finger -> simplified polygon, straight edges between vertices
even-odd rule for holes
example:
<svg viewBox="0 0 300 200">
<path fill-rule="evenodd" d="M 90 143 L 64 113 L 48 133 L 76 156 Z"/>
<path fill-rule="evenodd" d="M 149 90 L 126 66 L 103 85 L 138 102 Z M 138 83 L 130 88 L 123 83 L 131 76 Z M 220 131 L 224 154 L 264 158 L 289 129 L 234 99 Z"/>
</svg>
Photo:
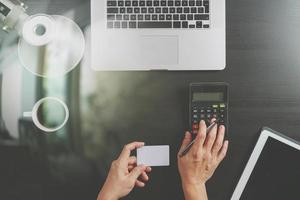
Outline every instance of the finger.
<svg viewBox="0 0 300 200">
<path fill-rule="evenodd" d="M 144 187 L 145 185 L 146 184 L 141 181 L 137 180 L 135 182 L 135 186 L 138 187 Z"/>
<path fill-rule="evenodd" d="M 151 167 L 146 167 L 146 170 L 144 170 L 148 173 L 149 173 L 153 170 L 152 169 Z"/>
<path fill-rule="evenodd" d="M 140 175 L 146 170 L 146 167 L 142 165 L 136 167 L 130 172 L 129 177 L 129 178 L 133 180 L 137 180 Z"/>
<path fill-rule="evenodd" d="M 145 182 L 149 180 L 149 176 L 145 173 L 147 172 L 143 172 L 140 178 L 143 182 Z"/>
<path fill-rule="evenodd" d="M 201 151 L 201 150 L 203 147 L 204 142 L 206 138 L 206 125 L 204 121 L 202 119 L 200 122 L 198 134 L 197 134 L 194 145 L 192 146 L 192 150 L 194 153 L 197 152 Z"/>
<path fill-rule="evenodd" d="M 120 160 L 124 161 L 128 159 L 130 155 L 131 151 L 137 148 L 144 146 L 144 142 L 135 142 L 125 145 L 119 157 Z"/>
<path fill-rule="evenodd" d="M 131 172 L 136 166 L 137 165 L 128 165 L 128 171 Z"/>
<path fill-rule="evenodd" d="M 210 122 L 211 124 L 215 122 L 217 120 L 214 118 L 212 118 Z"/>
<path fill-rule="evenodd" d="M 129 157 L 128 161 L 128 165 L 132 165 L 136 164 L 137 160 L 138 159 L 134 156 L 130 156 L 132 157 Z"/>
<path fill-rule="evenodd" d="M 185 147 L 191 142 L 192 138 L 191 133 L 190 132 L 186 132 L 185 135 L 184 140 L 183 138 L 182 144 L 180 148 L 179 153 L 182 152 Z"/>
<path fill-rule="evenodd" d="M 229 141 L 226 140 L 223 145 L 218 155 L 218 161 L 221 162 L 225 157 L 226 156 L 229 144 Z"/>
<path fill-rule="evenodd" d="M 207 134 L 204 146 L 207 151 L 210 152 L 211 152 L 212 147 L 215 141 L 217 133 L 217 125 L 215 125 Z"/>
<path fill-rule="evenodd" d="M 225 127 L 222 125 L 218 128 L 218 132 L 217 137 L 212 148 L 212 152 L 213 156 L 216 156 L 222 147 L 223 145 L 225 133 Z"/>
</svg>

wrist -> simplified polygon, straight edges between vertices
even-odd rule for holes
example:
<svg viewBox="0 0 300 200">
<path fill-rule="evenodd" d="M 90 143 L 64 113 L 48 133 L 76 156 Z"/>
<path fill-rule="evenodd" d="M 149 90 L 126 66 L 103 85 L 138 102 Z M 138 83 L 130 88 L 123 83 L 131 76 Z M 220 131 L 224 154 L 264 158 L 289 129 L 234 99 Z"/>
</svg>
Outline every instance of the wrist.
<svg viewBox="0 0 300 200">
<path fill-rule="evenodd" d="M 184 183 L 182 184 L 183 190 L 185 197 L 186 200 L 208 200 L 207 195 L 205 182 L 201 182 L 194 184 L 188 183 Z"/>
<path fill-rule="evenodd" d="M 100 192 L 98 197 L 97 200 L 117 200 L 120 198 L 116 197 L 118 196 L 114 194 L 113 191 L 106 190 L 106 189 L 105 185 L 104 185 Z"/>
</svg>

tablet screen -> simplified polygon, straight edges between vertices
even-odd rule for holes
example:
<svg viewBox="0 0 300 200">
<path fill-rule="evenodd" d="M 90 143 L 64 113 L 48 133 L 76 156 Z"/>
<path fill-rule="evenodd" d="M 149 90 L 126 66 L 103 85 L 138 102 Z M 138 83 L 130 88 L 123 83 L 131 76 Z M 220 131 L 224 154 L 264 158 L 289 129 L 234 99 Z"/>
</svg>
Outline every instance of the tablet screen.
<svg viewBox="0 0 300 200">
<path fill-rule="evenodd" d="M 300 199 L 300 151 L 294 148 L 271 137 L 268 138 L 259 157 L 257 161 L 250 177 L 244 189 L 240 199 L 258 200 L 263 199 L 267 200 L 270 199 L 274 200 L 279 199 L 287 199 L 291 200 L 296 199 Z"/>
</svg>

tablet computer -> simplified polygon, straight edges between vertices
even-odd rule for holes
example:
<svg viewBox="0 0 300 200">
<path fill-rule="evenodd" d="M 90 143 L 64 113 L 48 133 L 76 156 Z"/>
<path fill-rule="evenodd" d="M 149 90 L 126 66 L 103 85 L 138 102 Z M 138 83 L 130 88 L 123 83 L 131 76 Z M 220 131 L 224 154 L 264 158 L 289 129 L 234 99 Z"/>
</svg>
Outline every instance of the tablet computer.
<svg viewBox="0 0 300 200">
<path fill-rule="evenodd" d="M 300 199 L 300 143 L 277 132 L 271 129 L 264 127 L 252 153 L 237 185 L 231 198 L 231 200 L 245 199 L 250 200 L 258 200 L 262 199 L 266 200 L 289 199 L 289 200 Z"/>
</svg>

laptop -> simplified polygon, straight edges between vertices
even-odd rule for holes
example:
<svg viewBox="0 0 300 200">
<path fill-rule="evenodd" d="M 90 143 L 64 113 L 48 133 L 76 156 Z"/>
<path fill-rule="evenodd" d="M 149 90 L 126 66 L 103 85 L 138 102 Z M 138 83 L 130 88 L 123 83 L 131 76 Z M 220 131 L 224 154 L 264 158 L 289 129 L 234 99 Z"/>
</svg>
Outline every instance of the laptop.
<svg viewBox="0 0 300 200">
<path fill-rule="evenodd" d="M 135 70 L 221 70 L 225 68 L 226 62 L 225 19 L 225 0 L 91 0 L 91 17 L 92 23 L 91 27 L 92 63 L 92 68 L 96 70 L 114 71 Z"/>
</svg>

